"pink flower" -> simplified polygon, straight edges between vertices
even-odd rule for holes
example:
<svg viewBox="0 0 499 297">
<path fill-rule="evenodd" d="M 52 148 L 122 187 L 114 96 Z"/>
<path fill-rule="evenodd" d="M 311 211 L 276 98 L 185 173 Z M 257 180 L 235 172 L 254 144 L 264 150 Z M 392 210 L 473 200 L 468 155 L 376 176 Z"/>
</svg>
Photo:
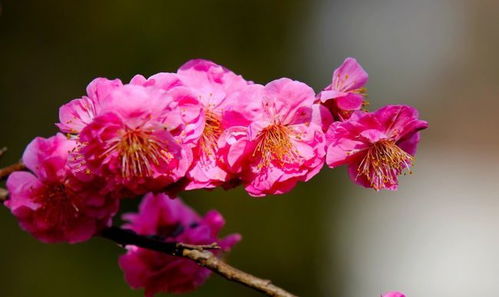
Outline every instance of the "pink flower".
<svg viewBox="0 0 499 297">
<path fill-rule="evenodd" d="M 382 295 L 381 297 L 406 297 L 403 293 L 392 291 L 394 292 L 388 292 Z"/>
<path fill-rule="evenodd" d="M 197 96 L 187 87 L 183 85 L 176 73 L 159 73 L 152 76 L 147 79 L 140 75 L 134 76 L 129 84 L 136 85 L 140 85 L 145 87 L 154 88 L 166 91 L 170 97 L 174 100 L 174 104 L 178 106 L 178 110 L 181 117 L 182 124 L 178 130 L 177 137 L 181 143 L 188 145 L 192 147 L 196 145 L 203 132 L 205 118 L 204 117 L 203 107 L 198 100 Z"/>
<path fill-rule="evenodd" d="M 225 68 L 210 61 L 198 59 L 189 61 L 179 68 L 177 76 L 184 85 L 194 92 L 201 103 L 203 110 L 204 119 L 199 142 L 194 149 L 194 162 L 188 173 L 189 182 L 185 188 L 188 190 L 192 189 L 207 188 L 213 188 L 228 182 L 232 177 L 217 161 L 217 157 L 219 153 L 218 141 L 223 132 L 228 128 L 236 124 L 248 124 L 249 122 L 243 110 L 234 106 L 244 104 L 234 97 L 244 90 L 250 84 L 240 76 Z"/>
<path fill-rule="evenodd" d="M 314 121 L 313 112 L 314 93 L 312 89 L 303 83 L 284 78 L 269 83 L 263 88 L 253 90 L 253 97 L 248 97 L 248 101 L 259 103 L 258 112 L 253 113 L 253 120 L 247 129 L 242 126 L 233 126 L 220 144 L 225 154 L 219 158 L 231 167 L 243 166 L 241 178 L 249 194 L 256 197 L 268 194 L 282 194 L 292 189 L 298 181 L 307 181 L 320 171 L 323 165 L 325 153 L 325 141 L 321 126 Z"/>
<path fill-rule="evenodd" d="M 172 94 L 156 88 L 145 87 L 141 85 L 130 84 L 116 89 L 109 93 L 105 101 L 101 105 L 99 114 L 80 131 L 77 149 L 71 158 L 71 165 L 75 173 L 83 180 L 91 179 L 95 176 L 105 179 L 111 186 L 123 187 L 137 194 L 160 189 L 184 176 L 192 161 L 192 152 L 183 143 L 184 124 L 177 97 L 189 97 L 189 93 L 181 92 Z M 192 101 L 197 101 L 191 94 Z"/>
<path fill-rule="evenodd" d="M 87 86 L 87 96 L 77 99 L 75 99 L 60 107 L 59 113 L 60 123 L 56 124 L 63 133 L 77 134 L 99 114 L 101 109 L 101 105 L 111 92 L 116 89 L 122 87 L 122 83 L 119 79 L 111 80 L 104 78 L 96 78 Z"/>
<path fill-rule="evenodd" d="M 66 167 L 66 162 L 69 151 L 74 148 L 75 143 L 61 134 L 46 139 L 42 138 L 35 138 L 27 147 L 23 156 L 23 162 L 34 174 L 20 171 L 12 173 L 7 180 L 7 186 L 11 198 L 4 203 L 17 218 L 22 228 L 43 242 L 67 242 L 74 243 L 87 240 L 94 235 L 102 228 L 107 226 L 118 208 L 118 199 L 108 194 L 100 193 L 99 183 L 83 184 L 71 176 Z"/>
<path fill-rule="evenodd" d="M 216 236 L 224 224 L 224 218 L 216 211 L 210 211 L 202 218 L 178 198 L 174 199 L 164 194 L 146 194 L 140 206 L 139 213 L 125 215 L 125 219 L 130 223 L 124 227 L 132 230 L 139 234 L 162 238 L 166 241 L 194 244 L 208 244 L 216 242 L 221 246 L 223 251 L 227 251 L 241 239 L 240 235 L 233 234 L 221 239 Z M 119 264 L 125 275 L 125 279 L 132 288 L 144 288 L 146 297 L 151 297 L 160 292 L 175 293 L 182 293 L 191 291 L 202 285 L 211 273 L 208 269 L 201 267 L 194 262 L 188 259 L 168 255 L 134 246 L 127 246 L 127 253 L 119 258 Z"/>
<path fill-rule="evenodd" d="M 331 84 L 326 87 L 318 96 L 318 99 L 328 107 L 338 120 L 348 119 L 353 111 L 360 110 L 364 103 L 364 98 L 366 90 L 364 87 L 368 79 L 368 75 L 367 73 L 354 58 L 347 58 L 340 67 L 334 71 Z"/>
<path fill-rule="evenodd" d="M 399 105 L 389 105 L 371 113 L 367 113 L 359 111 L 355 112 L 349 120 L 342 122 L 334 122 L 326 133 L 327 145 L 327 153 L 326 162 L 332 168 L 347 164 L 350 176 L 355 182 L 361 185 L 379 190 L 383 189 L 396 190 L 398 185 L 398 177 L 405 169 L 409 169 L 413 162 L 420 136 L 419 131 L 428 127 L 427 122 L 418 119 L 417 110 L 409 106 Z"/>
</svg>

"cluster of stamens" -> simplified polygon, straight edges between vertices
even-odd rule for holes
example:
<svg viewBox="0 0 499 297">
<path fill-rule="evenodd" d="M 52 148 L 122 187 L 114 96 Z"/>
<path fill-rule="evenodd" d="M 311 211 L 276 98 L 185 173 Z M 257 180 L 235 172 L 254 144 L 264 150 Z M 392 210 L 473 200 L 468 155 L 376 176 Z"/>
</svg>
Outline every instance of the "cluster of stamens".
<svg viewBox="0 0 499 297">
<path fill-rule="evenodd" d="M 170 161 L 174 157 L 168 150 L 168 145 L 162 142 L 152 135 L 152 133 L 141 129 L 127 129 L 121 137 L 108 151 L 117 150 L 119 154 L 121 165 L 121 174 L 123 178 L 142 177 L 153 176 L 153 167 Z"/>
<path fill-rule="evenodd" d="M 261 160 L 258 166 L 263 167 L 268 166 L 271 162 L 276 161 L 280 163 L 280 164 L 290 162 L 297 159 L 299 156 L 290 139 L 290 129 L 284 125 L 280 124 L 272 124 L 262 130 L 258 136 L 258 142 L 253 154 L 253 156 L 260 154 Z"/>
<path fill-rule="evenodd" d="M 212 156 L 216 153 L 217 143 L 218 139 L 222 133 L 222 127 L 221 122 L 218 116 L 213 112 L 208 110 L 205 114 L 206 119 L 205 120 L 205 126 L 202 135 L 200 139 L 200 146 L 207 156 Z"/>
<path fill-rule="evenodd" d="M 386 185 L 395 185 L 397 182 L 397 176 L 401 174 L 404 169 L 409 169 L 415 158 L 396 145 L 394 141 L 388 140 L 382 140 L 373 144 L 368 150 L 365 156 L 360 163 L 358 167 L 358 173 L 357 177 L 361 176 L 365 176 L 374 190 L 380 190 L 386 187 Z"/>
<path fill-rule="evenodd" d="M 71 190 L 61 183 L 55 183 L 46 186 L 42 191 L 44 192 L 40 195 L 36 196 L 35 202 L 39 203 L 41 208 L 45 213 L 44 218 L 47 221 L 56 222 L 62 226 L 68 224 L 69 220 L 78 216 L 79 209 L 74 200 L 76 196 Z"/>
</svg>

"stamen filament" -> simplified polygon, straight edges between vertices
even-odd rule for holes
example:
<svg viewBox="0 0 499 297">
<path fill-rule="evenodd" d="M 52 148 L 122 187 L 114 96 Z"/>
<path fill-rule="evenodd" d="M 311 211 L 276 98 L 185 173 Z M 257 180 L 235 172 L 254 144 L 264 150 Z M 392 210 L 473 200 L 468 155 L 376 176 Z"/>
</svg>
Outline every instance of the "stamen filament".
<svg viewBox="0 0 499 297">
<path fill-rule="evenodd" d="M 217 143 L 218 139 L 222 133 L 222 127 L 221 122 L 218 116 L 214 112 L 207 110 L 205 114 L 206 117 L 204 130 L 200 139 L 200 146 L 207 156 L 213 157 L 215 153 L 217 147 Z"/>
<path fill-rule="evenodd" d="M 172 154 L 168 152 L 168 145 L 154 137 L 151 132 L 146 131 L 139 129 L 127 129 L 124 133 L 113 145 L 108 148 L 104 154 L 107 154 L 114 150 L 118 151 L 121 162 L 121 174 L 123 178 L 142 177 L 152 176 L 153 172 L 153 166 L 159 166 L 162 162 L 167 163 L 173 158 Z"/>
<path fill-rule="evenodd" d="M 292 143 L 290 137 L 291 130 L 286 126 L 279 124 L 273 124 L 263 129 L 259 134 L 258 139 L 259 139 L 253 154 L 253 157 L 260 155 L 261 160 L 258 166 L 263 167 L 268 166 L 273 161 L 277 161 L 281 164 L 296 160 L 299 156 Z"/>
<path fill-rule="evenodd" d="M 387 185 L 389 186 L 397 184 L 397 176 L 401 174 L 404 169 L 408 169 L 413 165 L 414 157 L 403 150 L 390 140 L 382 140 L 373 144 L 368 150 L 365 156 L 359 164 L 357 178 L 364 175 L 369 182 L 371 187 L 377 190 L 384 189 Z"/>
</svg>

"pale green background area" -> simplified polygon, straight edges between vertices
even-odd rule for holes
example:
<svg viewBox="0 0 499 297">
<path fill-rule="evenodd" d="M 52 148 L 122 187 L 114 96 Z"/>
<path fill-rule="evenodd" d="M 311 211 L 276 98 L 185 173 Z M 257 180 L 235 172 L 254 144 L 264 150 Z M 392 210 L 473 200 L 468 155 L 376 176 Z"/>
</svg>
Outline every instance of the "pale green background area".
<svg viewBox="0 0 499 297">
<path fill-rule="evenodd" d="M 378 297 L 382 291 L 402 290 L 412 297 L 449 297 L 496 296 L 499 291 L 499 153 L 499 58 L 499 2 L 495 0 L 416 0 L 213 1 L 123 0 L 57 1 L 3 0 L 0 21 L 0 145 L 11 148 L 0 164 L 15 162 L 33 137 L 54 135 L 59 105 L 84 94 L 86 85 L 95 77 L 121 78 L 125 82 L 138 72 L 147 76 L 162 71 L 174 71 L 189 58 L 209 58 L 261 84 L 283 76 L 303 81 L 318 91 L 329 83 L 332 70 L 347 56 L 355 56 L 370 74 L 368 90 L 372 110 L 384 104 L 409 104 L 419 108 L 422 118 L 430 121 L 430 129 L 424 132 L 413 175 L 401 178 L 401 191 L 377 193 L 352 185 L 344 168 L 323 171 L 307 184 L 301 184 L 289 194 L 265 199 L 252 199 L 241 190 L 185 193 L 185 200 L 201 213 L 213 208 L 220 210 L 228 222 L 223 233 L 240 232 L 244 238 L 227 258 L 229 262 L 242 269 L 266 278 L 301 296 L 348 297 Z M 129 290 L 115 261 L 123 250 L 107 241 L 98 238 L 79 245 L 44 245 L 20 230 L 15 220 L 5 208 L 0 207 L 0 297 L 142 296 L 142 292 Z M 262 296 L 246 288 L 215 276 L 196 292 L 184 296 Z M 123 211 L 135 211 L 137 199 L 123 202 Z"/>
</svg>

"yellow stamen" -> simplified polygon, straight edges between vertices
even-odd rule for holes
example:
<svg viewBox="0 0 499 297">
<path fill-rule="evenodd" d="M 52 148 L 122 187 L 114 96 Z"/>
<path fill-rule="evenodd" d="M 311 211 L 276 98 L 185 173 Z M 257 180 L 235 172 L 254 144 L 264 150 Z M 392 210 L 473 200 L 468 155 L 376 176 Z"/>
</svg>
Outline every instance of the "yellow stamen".
<svg viewBox="0 0 499 297">
<path fill-rule="evenodd" d="M 367 96 L 367 88 L 363 87 L 361 88 L 356 89 L 349 91 L 352 93 L 359 94 L 365 96 Z"/>
<path fill-rule="evenodd" d="M 260 155 L 261 161 L 258 166 L 261 167 L 268 166 L 273 161 L 278 161 L 280 164 L 292 161 L 299 157 L 290 139 L 290 129 L 284 125 L 278 124 L 273 124 L 263 129 L 259 134 L 258 139 L 258 143 L 254 151 L 253 156 Z"/>
<path fill-rule="evenodd" d="M 414 157 L 406 152 L 396 145 L 394 141 L 388 140 L 382 140 L 376 143 L 375 143 L 368 149 L 367 153 L 358 166 L 358 173 L 357 177 L 361 176 L 365 176 L 375 190 L 379 190 L 385 188 L 385 185 L 395 185 L 397 182 L 397 176 L 401 174 L 404 169 L 408 169 L 413 165 Z"/>
<path fill-rule="evenodd" d="M 218 116 L 214 112 L 207 110 L 205 116 L 206 114 L 205 126 L 202 135 L 200 139 L 200 146 L 206 154 L 210 156 L 214 154 L 216 149 L 217 143 L 219 137 L 222 133 L 222 129 L 221 122 Z"/>
<path fill-rule="evenodd" d="M 111 149 L 115 149 L 119 152 L 119 156 L 121 161 L 121 173 L 123 178 L 140 177 L 145 177 L 153 175 L 153 165 L 157 166 L 162 162 L 168 162 L 173 158 L 172 154 L 168 151 L 168 145 L 158 140 L 149 132 L 138 129 L 127 129 L 120 139 Z"/>
</svg>

